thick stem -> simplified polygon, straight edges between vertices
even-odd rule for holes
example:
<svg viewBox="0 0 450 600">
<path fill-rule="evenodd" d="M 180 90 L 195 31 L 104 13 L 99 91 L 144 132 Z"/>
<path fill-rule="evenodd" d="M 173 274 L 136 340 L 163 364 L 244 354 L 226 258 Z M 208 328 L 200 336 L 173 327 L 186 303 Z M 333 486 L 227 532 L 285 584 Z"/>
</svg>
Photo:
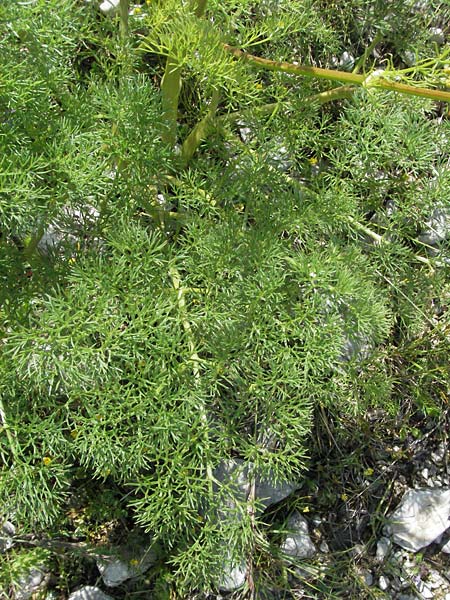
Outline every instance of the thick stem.
<svg viewBox="0 0 450 600">
<path fill-rule="evenodd" d="M 122 42 L 125 43 L 127 42 L 129 34 L 129 0 L 120 0 L 119 8 L 120 24 L 120 34 Z"/>
<path fill-rule="evenodd" d="M 182 150 L 181 154 L 184 165 L 187 165 L 202 141 L 206 138 L 209 132 L 209 129 L 213 121 L 219 102 L 220 95 L 218 90 L 214 90 L 208 111 L 203 119 L 197 123 L 185 140 L 182 146 Z"/>
<path fill-rule="evenodd" d="M 195 7 L 194 12 L 195 10 L 195 15 L 200 18 L 204 15 L 206 9 L 207 1 L 208 0 L 195 0 L 194 5 Z"/>
<path fill-rule="evenodd" d="M 225 49 L 237 58 L 244 60 L 257 67 L 273 71 L 289 73 L 319 79 L 323 79 L 355 84 L 368 87 L 377 87 L 405 94 L 428 98 L 439 101 L 450 102 L 450 92 L 433 89 L 422 88 L 387 80 L 382 75 L 375 77 L 369 75 L 368 77 L 359 74 L 294 64 L 281 61 L 275 61 L 255 56 L 247 53 L 237 48 L 224 44 Z"/>
<path fill-rule="evenodd" d="M 165 72 L 161 84 L 162 101 L 163 109 L 163 117 L 165 125 L 165 129 L 162 134 L 162 140 L 172 147 L 176 144 L 177 128 L 178 106 L 181 85 L 181 70 L 176 59 L 170 56 L 167 56 Z"/>
</svg>

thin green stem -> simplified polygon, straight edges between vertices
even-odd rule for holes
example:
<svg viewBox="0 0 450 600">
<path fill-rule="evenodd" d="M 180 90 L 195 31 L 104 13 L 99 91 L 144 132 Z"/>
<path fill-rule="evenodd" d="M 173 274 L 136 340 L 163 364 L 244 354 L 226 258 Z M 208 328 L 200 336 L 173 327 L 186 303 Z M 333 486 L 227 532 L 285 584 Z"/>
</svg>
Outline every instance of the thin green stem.
<svg viewBox="0 0 450 600">
<path fill-rule="evenodd" d="M 196 350 L 192 329 L 188 316 L 185 299 L 186 290 L 182 287 L 181 278 L 178 270 L 173 264 L 169 269 L 169 274 L 171 278 L 173 287 L 177 294 L 178 309 L 186 335 L 190 356 L 190 360 L 192 364 L 192 372 L 196 383 L 200 383 L 200 358 Z M 202 403 L 199 408 L 201 420 L 205 429 L 206 444 L 209 448 L 209 436 L 208 417 L 204 406 Z M 209 482 L 210 493 L 213 494 L 213 481 L 214 481 L 212 464 L 208 461 L 206 465 L 206 471 Z"/>
<path fill-rule="evenodd" d="M 282 61 L 275 61 L 255 56 L 247 53 L 237 48 L 224 44 L 224 48 L 235 57 L 243 60 L 257 67 L 273 71 L 282 72 L 319 79 L 323 79 L 355 84 L 367 87 L 377 87 L 409 95 L 424 97 L 440 101 L 450 102 L 450 92 L 413 86 L 392 81 L 384 78 L 381 74 L 375 77 L 373 74 L 367 77 L 359 74 L 294 64 Z"/>
<path fill-rule="evenodd" d="M 285 102 L 273 102 L 243 111 L 239 111 L 217 117 L 216 121 L 223 123 L 233 124 L 246 117 L 270 115 L 281 108 L 285 107 L 287 111 L 291 110 Z M 335 101 L 351 98 L 357 89 L 355 86 L 340 86 L 302 99 L 304 104 L 310 104 L 315 103 L 320 105 Z"/>
<path fill-rule="evenodd" d="M 387 238 L 383 236 L 378 234 L 363 224 L 359 222 L 351 216 L 348 216 L 347 219 L 355 228 L 364 233 L 373 239 L 377 245 L 388 244 L 392 243 Z M 425 264 L 433 270 L 434 270 L 430 260 L 427 258 L 420 255 L 414 254 L 416 260 Z"/>
<path fill-rule="evenodd" d="M 378 33 L 374 38 L 370 44 L 365 50 L 364 52 L 358 60 L 352 72 L 354 73 L 358 73 L 365 63 L 367 58 L 374 49 L 379 42 L 384 38 L 383 34 Z"/>
</svg>

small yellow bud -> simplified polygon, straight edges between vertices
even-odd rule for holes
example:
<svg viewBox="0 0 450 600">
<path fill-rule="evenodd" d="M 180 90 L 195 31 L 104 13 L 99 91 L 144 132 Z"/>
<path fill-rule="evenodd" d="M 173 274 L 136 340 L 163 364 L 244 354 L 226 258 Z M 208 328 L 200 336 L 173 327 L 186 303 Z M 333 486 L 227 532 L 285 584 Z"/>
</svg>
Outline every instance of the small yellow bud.
<svg viewBox="0 0 450 600">
<path fill-rule="evenodd" d="M 142 13 L 142 9 L 139 7 L 135 7 L 133 12 L 135 13 L 133 14 L 138 14 Z"/>
<path fill-rule="evenodd" d="M 346 493 L 342 493 L 340 497 L 342 501 L 343 500 L 345 503 L 348 499 L 348 495 Z"/>
<path fill-rule="evenodd" d="M 139 560 L 134 558 L 130 560 L 130 566 L 135 567 L 139 565 Z"/>
<path fill-rule="evenodd" d="M 304 508 L 303 506 L 302 512 L 304 513 L 308 513 L 310 512 L 310 508 L 309 506 L 305 506 Z"/>
<path fill-rule="evenodd" d="M 368 477 L 373 475 L 374 471 L 374 469 L 369 467 L 370 468 L 365 469 L 364 472 L 364 476 Z"/>
<path fill-rule="evenodd" d="M 308 162 L 312 165 L 314 166 L 315 165 L 318 163 L 318 159 L 316 157 L 312 157 L 308 159 Z"/>
<path fill-rule="evenodd" d="M 52 458 L 48 456 L 44 456 L 42 460 L 45 466 L 47 466 L 51 464 L 52 460 Z"/>
</svg>

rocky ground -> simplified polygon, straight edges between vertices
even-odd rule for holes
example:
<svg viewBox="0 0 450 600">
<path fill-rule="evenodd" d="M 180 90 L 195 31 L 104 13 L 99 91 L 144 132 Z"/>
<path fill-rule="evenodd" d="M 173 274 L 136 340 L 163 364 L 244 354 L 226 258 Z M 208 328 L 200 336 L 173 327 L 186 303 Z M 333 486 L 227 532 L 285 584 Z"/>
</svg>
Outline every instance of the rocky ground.
<svg viewBox="0 0 450 600">
<path fill-rule="evenodd" d="M 256 483 L 256 494 L 262 501 L 264 512 L 259 515 L 274 531 L 283 525 L 284 535 L 273 535 L 273 542 L 278 545 L 291 591 L 281 591 L 273 574 L 255 597 L 312 599 L 329 598 L 368 598 L 404 600 L 423 599 L 450 600 L 450 476 L 446 433 L 448 414 L 438 419 L 425 417 L 400 438 L 399 419 L 389 419 L 382 414 L 373 416 L 370 425 L 373 433 L 371 445 L 362 446 L 363 433 L 338 438 L 331 419 L 325 414 L 316 433 L 321 433 L 322 444 L 311 459 L 311 467 L 300 486 L 287 484 L 283 486 L 261 481 Z M 149 549 L 150 537 L 136 530 L 122 537 L 121 543 L 110 550 L 113 554 L 82 556 L 71 575 L 66 573 L 64 582 L 43 563 L 41 568 L 35 565 L 18 580 L 16 589 L 5 591 L 3 596 L 23 600 L 34 598 L 81 600 L 105 600 L 117 598 L 152 598 L 152 571 L 157 557 Z M 248 588 L 251 575 L 244 563 L 225 567 L 219 594 L 210 595 L 210 599 L 252 597 Z M 249 484 L 247 472 L 237 460 L 219 468 L 217 476 L 223 480 L 234 478 L 236 499 L 246 494 Z M 11 522 L 3 524 L 0 551 L 6 554 L 25 542 Z"/>
</svg>

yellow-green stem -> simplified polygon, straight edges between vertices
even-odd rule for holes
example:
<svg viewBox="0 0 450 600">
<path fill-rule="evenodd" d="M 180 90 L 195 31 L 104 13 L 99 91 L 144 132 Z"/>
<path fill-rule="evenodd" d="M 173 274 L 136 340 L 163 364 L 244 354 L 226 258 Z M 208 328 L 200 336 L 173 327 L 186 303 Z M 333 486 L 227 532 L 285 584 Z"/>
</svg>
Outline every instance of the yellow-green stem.
<svg viewBox="0 0 450 600">
<path fill-rule="evenodd" d="M 282 72 L 319 79 L 323 79 L 373 87 L 377 87 L 398 92 L 404 94 L 424 97 L 440 101 L 450 102 L 450 92 L 420 87 L 417 87 L 388 80 L 380 76 L 372 78 L 360 74 L 295 64 L 282 61 L 275 61 L 255 56 L 247 53 L 237 48 L 224 44 L 225 49 L 237 58 L 244 60 L 257 67 L 278 72 Z"/>
<path fill-rule="evenodd" d="M 207 1 L 208 0 L 195 0 L 194 2 L 195 10 L 194 8 L 195 14 L 196 16 L 200 18 L 204 15 L 206 9 Z"/>
<path fill-rule="evenodd" d="M 176 144 L 177 130 L 178 106 L 181 83 L 181 69 L 177 61 L 174 57 L 168 56 L 166 62 L 165 72 L 161 84 L 162 101 L 163 113 L 163 117 L 165 128 L 162 134 L 162 140 L 172 147 Z"/>
<path fill-rule="evenodd" d="M 215 113 L 217 109 L 220 95 L 218 90 L 214 90 L 212 96 L 208 111 L 204 118 L 197 123 L 185 140 L 182 146 L 181 156 L 184 164 L 187 165 L 202 141 L 207 137 L 209 129 L 213 121 Z"/>
<path fill-rule="evenodd" d="M 122 42 L 124 43 L 128 40 L 129 32 L 129 0 L 120 0 L 119 8 L 120 26 L 120 34 Z"/>
<path fill-rule="evenodd" d="M 194 381 L 198 384 L 200 381 L 200 359 L 196 349 L 192 329 L 188 316 L 185 300 L 185 290 L 182 285 L 180 275 L 178 270 L 173 264 L 169 269 L 169 273 L 171 278 L 173 287 L 177 294 L 177 300 L 179 313 L 181 318 L 187 341 L 190 355 L 190 360 L 192 363 L 192 372 L 194 377 Z M 199 408 L 201 421 L 205 429 L 205 434 L 207 447 L 209 447 L 208 417 L 204 406 L 202 403 Z M 209 482 L 209 489 L 211 496 L 213 493 L 213 469 L 211 463 L 207 460 L 206 467 L 206 471 Z"/>
</svg>

